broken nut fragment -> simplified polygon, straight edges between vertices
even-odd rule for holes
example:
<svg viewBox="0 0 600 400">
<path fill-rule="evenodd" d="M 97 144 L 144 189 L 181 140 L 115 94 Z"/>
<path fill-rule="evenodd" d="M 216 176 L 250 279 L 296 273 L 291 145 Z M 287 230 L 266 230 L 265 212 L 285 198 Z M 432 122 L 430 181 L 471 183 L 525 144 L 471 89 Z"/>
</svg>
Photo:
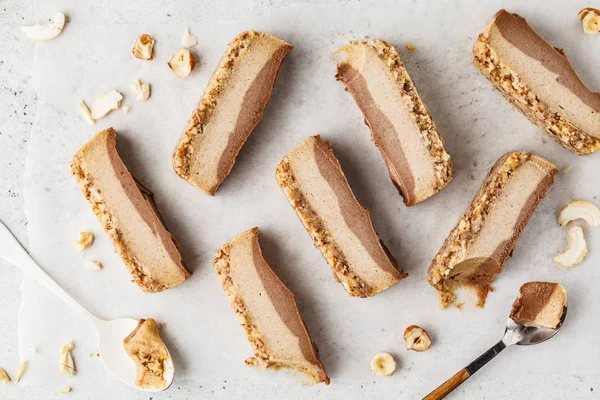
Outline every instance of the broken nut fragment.
<svg viewBox="0 0 600 400">
<path fill-rule="evenodd" d="M 57 386 L 56 391 L 59 393 L 69 393 L 71 391 L 71 387 L 67 385 L 62 385 L 58 387 Z"/>
<path fill-rule="evenodd" d="M 134 93 L 136 94 L 137 100 L 142 101 L 143 101 L 147 100 L 150 96 L 150 84 L 146 83 L 141 84 L 143 83 L 138 79 L 134 81 L 133 88 Z"/>
<path fill-rule="evenodd" d="M 171 69 L 177 78 L 183 78 L 188 77 L 195 65 L 195 60 L 193 56 L 189 50 L 185 48 L 181 48 L 176 51 L 173 55 L 171 59 L 168 64 Z"/>
<path fill-rule="evenodd" d="M 35 41 L 47 41 L 53 39 L 59 35 L 62 31 L 64 27 L 65 23 L 65 16 L 62 12 L 57 12 L 57 13 L 52 21 L 48 23 L 29 26 L 22 26 L 21 30 L 25 35 L 28 38 Z"/>
<path fill-rule="evenodd" d="M 0 368 L 0 383 L 6 384 L 10 382 L 10 379 L 8 375 L 4 369 Z"/>
<path fill-rule="evenodd" d="M 60 372 L 64 375 L 70 376 L 74 376 L 76 373 L 74 362 L 72 357 L 71 352 L 74 348 L 73 342 L 69 342 L 60 349 Z"/>
<path fill-rule="evenodd" d="M 183 34 L 182 39 L 182 46 L 187 48 L 195 46 L 197 44 L 197 40 L 196 36 L 192 35 L 191 34 L 188 28 L 189 27 L 186 27 Z"/>
<path fill-rule="evenodd" d="M 102 270 L 103 266 L 101 262 L 97 261 L 90 261 L 86 266 L 87 269 L 91 271 L 98 271 Z"/>
<path fill-rule="evenodd" d="M 410 325 L 405 331 L 403 336 L 408 350 L 413 350 L 419 352 L 423 352 L 429 349 L 432 343 L 432 342 L 428 334 L 424 329 L 420 327 L 415 325 Z"/>
<path fill-rule="evenodd" d="M 114 90 L 109 90 L 109 91 L 102 93 L 95 101 L 92 106 L 92 117 L 96 120 L 102 118 L 112 111 L 120 108 L 123 97 L 120 93 Z"/>
<path fill-rule="evenodd" d="M 78 107 L 85 120 L 90 124 L 93 125 L 96 123 L 95 119 L 93 118 L 90 110 L 85 101 L 81 100 L 78 104 Z"/>
<path fill-rule="evenodd" d="M 135 57 L 142 60 L 153 60 L 153 52 L 154 40 L 151 35 L 147 34 L 141 34 L 137 39 L 132 49 L 132 52 Z"/>
<path fill-rule="evenodd" d="M 578 226 L 570 227 L 568 234 L 569 245 L 568 249 L 554 258 L 554 261 L 561 266 L 566 267 L 572 267 L 581 263 L 585 258 L 588 252 L 587 247 L 582 228 Z"/>
<path fill-rule="evenodd" d="M 14 375 L 14 378 L 17 383 L 19 382 L 26 370 L 28 364 L 28 360 L 26 360 L 22 362 L 16 371 Z"/>
<path fill-rule="evenodd" d="M 579 19 L 582 21 L 584 33 L 590 35 L 594 35 L 600 31 L 600 10 L 592 8 L 583 8 L 578 14 Z"/>
<path fill-rule="evenodd" d="M 558 222 L 561 226 L 565 226 L 570 222 L 577 219 L 583 219 L 588 225 L 596 227 L 596 226 L 600 226 L 600 209 L 590 202 L 578 200 L 569 203 L 561 210 L 558 218 Z"/>
<path fill-rule="evenodd" d="M 385 352 L 377 353 L 370 363 L 371 372 L 375 375 L 380 376 L 389 376 L 393 375 L 396 369 L 396 362 L 391 354 Z"/>
<path fill-rule="evenodd" d="M 80 232 L 79 235 L 79 239 L 75 242 L 73 243 L 73 247 L 78 251 L 82 251 L 88 248 L 93 244 L 94 240 L 94 234 L 91 232 Z"/>
</svg>

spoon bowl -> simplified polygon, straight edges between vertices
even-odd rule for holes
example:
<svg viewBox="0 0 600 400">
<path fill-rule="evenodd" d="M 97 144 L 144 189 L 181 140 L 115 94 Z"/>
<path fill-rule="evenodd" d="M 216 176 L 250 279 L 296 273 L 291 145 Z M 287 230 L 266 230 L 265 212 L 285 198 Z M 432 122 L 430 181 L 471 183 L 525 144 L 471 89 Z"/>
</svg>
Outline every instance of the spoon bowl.
<svg viewBox="0 0 600 400">
<path fill-rule="evenodd" d="M 530 326 L 518 325 L 511 319 L 508 319 L 505 333 L 502 340 L 507 346 L 512 344 L 521 345 L 533 345 L 541 343 L 553 337 L 561 328 L 566 318 L 567 312 L 567 304 L 565 304 L 561 318 L 558 324 L 555 328 L 542 328 Z"/>
<path fill-rule="evenodd" d="M 161 391 L 167 389 L 173 382 L 175 370 L 170 354 L 165 366 L 164 378 L 166 382 L 165 388 L 141 388 L 135 385 L 136 377 L 136 369 L 135 364 L 126 352 L 124 348 L 123 341 L 128 335 L 136 329 L 139 321 L 131 318 L 121 318 L 110 321 L 104 321 L 96 325 L 98 329 L 98 335 L 99 351 L 100 357 L 105 366 L 120 380 L 128 385 L 144 391 L 155 392 Z"/>
</svg>

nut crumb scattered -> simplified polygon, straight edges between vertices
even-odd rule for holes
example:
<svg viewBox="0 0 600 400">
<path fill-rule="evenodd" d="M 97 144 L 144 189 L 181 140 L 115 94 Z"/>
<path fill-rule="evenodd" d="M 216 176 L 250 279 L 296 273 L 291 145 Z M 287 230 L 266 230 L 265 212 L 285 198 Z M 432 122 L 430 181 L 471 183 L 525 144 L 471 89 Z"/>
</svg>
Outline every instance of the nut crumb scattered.
<svg viewBox="0 0 600 400">
<path fill-rule="evenodd" d="M 103 269 L 103 266 L 101 262 L 97 261 L 90 261 L 86 266 L 87 269 L 91 271 L 99 271 Z"/>
<path fill-rule="evenodd" d="M 29 349 L 30 352 L 35 354 L 36 353 L 40 352 L 39 351 L 37 347 L 35 346 L 30 346 Z"/>
<path fill-rule="evenodd" d="M 151 35 L 147 34 L 142 34 L 137 38 L 132 50 L 133 55 L 137 58 L 142 60 L 146 60 L 150 61 L 153 60 L 153 52 L 154 40 Z"/>
<path fill-rule="evenodd" d="M 14 378 L 17 383 L 18 383 L 24 374 L 27 368 L 28 362 L 28 360 L 26 360 L 22 362 L 16 371 L 14 375 Z"/>
<path fill-rule="evenodd" d="M 578 14 L 579 18 L 582 22 L 584 33 L 590 35 L 594 35 L 600 31 L 600 10 L 592 8 L 583 8 Z"/>
<path fill-rule="evenodd" d="M 182 39 L 182 46 L 187 48 L 195 46 L 197 44 L 197 40 L 196 36 L 192 35 L 191 34 L 188 27 L 186 27 L 183 34 Z"/>
<path fill-rule="evenodd" d="M 138 78 L 134 82 L 132 87 L 138 101 L 143 101 L 147 100 L 150 96 L 150 84 L 146 83 L 142 83 Z"/>
<path fill-rule="evenodd" d="M 562 170 L 564 171 L 562 172 L 567 173 L 571 172 L 571 167 L 567 167 Z"/>
<path fill-rule="evenodd" d="M 130 106 L 123 106 L 122 108 L 124 113 L 126 113 L 130 112 L 131 108 Z"/>
<path fill-rule="evenodd" d="M 74 362 L 72 357 L 71 352 L 74 348 L 73 342 L 69 342 L 60 349 L 60 372 L 64 375 L 70 376 L 74 376 L 76 373 Z"/>
<path fill-rule="evenodd" d="M 75 242 L 73 243 L 73 247 L 78 251 L 82 251 L 88 248 L 93 244 L 94 240 L 94 234 L 91 232 L 80 232 L 79 235 L 79 239 Z"/>
<path fill-rule="evenodd" d="M 56 390 L 57 392 L 62 393 L 69 393 L 71 391 L 71 387 L 67 385 L 62 385 L 56 388 Z"/>
<path fill-rule="evenodd" d="M 8 375 L 4 369 L 0 368 L 0 383 L 6 384 L 10 382 L 10 379 Z"/>
<path fill-rule="evenodd" d="M 409 41 L 406 45 L 406 49 L 411 52 L 413 52 L 417 49 L 416 45 L 415 45 L 410 42 Z"/>
<path fill-rule="evenodd" d="M 83 99 L 78 104 L 78 108 L 80 111 L 85 120 L 91 125 L 95 125 L 96 122 L 92 115 L 91 111 Z"/>
</svg>

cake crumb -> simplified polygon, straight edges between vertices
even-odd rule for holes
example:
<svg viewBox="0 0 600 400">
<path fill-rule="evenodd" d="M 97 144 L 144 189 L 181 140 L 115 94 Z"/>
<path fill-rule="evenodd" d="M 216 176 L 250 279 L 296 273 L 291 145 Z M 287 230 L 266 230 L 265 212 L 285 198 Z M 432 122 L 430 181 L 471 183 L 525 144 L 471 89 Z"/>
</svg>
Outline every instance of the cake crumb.
<svg viewBox="0 0 600 400">
<path fill-rule="evenodd" d="M 4 369 L 0 368 L 0 383 L 6 384 L 10 382 L 11 381 L 8 375 Z"/>
<path fill-rule="evenodd" d="M 564 171 L 562 172 L 567 173 L 571 172 L 571 167 L 567 167 L 562 170 Z"/>
<path fill-rule="evenodd" d="M 16 371 L 14 377 L 15 381 L 18 383 L 24 374 L 28 364 L 28 360 L 26 360 L 22 362 Z"/>
<path fill-rule="evenodd" d="M 412 42 L 408 42 L 406 45 L 406 49 L 411 52 L 413 52 L 417 49 L 416 44 L 415 46 Z"/>
<path fill-rule="evenodd" d="M 56 390 L 57 392 L 62 393 L 69 393 L 71 391 L 71 387 L 67 385 L 62 385 L 56 388 Z"/>
</svg>

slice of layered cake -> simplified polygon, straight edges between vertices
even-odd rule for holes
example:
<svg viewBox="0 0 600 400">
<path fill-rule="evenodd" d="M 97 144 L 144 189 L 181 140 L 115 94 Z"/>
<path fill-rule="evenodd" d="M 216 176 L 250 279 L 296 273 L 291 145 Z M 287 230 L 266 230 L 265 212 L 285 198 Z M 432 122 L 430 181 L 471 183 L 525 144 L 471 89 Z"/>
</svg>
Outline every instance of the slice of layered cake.
<svg viewBox="0 0 600 400">
<path fill-rule="evenodd" d="M 338 62 L 336 78 L 344 83 L 364 115 L 365 121 L 370 128 L 374 143 L 379 149 L 388 169 L 391 179 L 403 197 L 406 205 L 411 206 L 424 200 L 443 189 L 452 178 L 452 163 L 428 110 L 420 97 L 395 48 L 383 40 L 371 40 L 367 42 L 352 42 L 337 52 L 344 59 Z"/>
<path fill-rule="evenodd" d="M 281 188 L 314 242 L 332 268 L 335 276 L 351 296 L 370 297 L 392 286 L 408 275 L 398 270 L 396 261 L 379 239 L 371 220 L 370 213 L 358 203 L 342 170 L 339 162 L 333 153 L 329 142 L 323 140 L 317 135 L 307 139 L 288 154 L 279 164 L 276 173 L 276 177 Z"/>
<path fill-rule="evenodd" d="M 510 317 L 517 325 L 531 326 L 540 328 L 555 329 L 560 323 L 562 319 L 567 300 L 567 294 L 565 289 L 558 283 L 544 282 L 528 282 L 521 286 L 518 297 L 513 304 Z"/>
<path fill-rule="evenodd" d="M 90 205 L 130 272 L 134 280 L 142 290 L 149 292 L 158 292 L 179 285 L 189 276 L 178 250 L 177 242 L 166 228 L 154 202 L 152 193 L 140 184 L 129 172 L 116 151 L 116 130 L 109 128 L 98 133 L 76 153 L 71 162 L 71 170 Z"/>
<path fill-rule="evenodd" d="M 502 271 L 505 262 L 510 255 L 517 240 L 535 210 L 546 194 L 559 170 L 550 162 L 529 152 L 513 152 L 505 155 L 498 160 L 478 191 L 468 208 L 449 235 L 429 268 L 429 283 L 439 291 L 441 307 L 446 307 L 455 300 L 454 292 L 462 286 L 475 288 L 479 297 L 478 305 L 482 308 L 495 276 Z"/>
<path fill-rule="evenodd" d="M 281 63 L 288 52 L 292 49 L 291 45 L 277 38 L 261 32 L 249 31 L 237 36 L 229 45 L 220 61 L 186 127 L 173 155 L 173 166 L 178 175 L 209 195 L 214 195 L 224 179 L 228 176 L 243 145 L 263 116 L 264 110 L 269 100 Z"/>
<path fill-rule="evenodd" d="M 213 264 L 221 281 L 222 285 L 254 351 L 254 357 L 245 361 L 249 366 L 259 365 L 265 368 L 289 368 L 304 373 L 310 382 L 314 384 L 322 382 L 329 384 L 329 379 L 318 357 L 318 352 L 300 315 L 295 300 L 295 296 L 278 277 L 264 258 L 258 241 L 259 229 L 254 228 L 241 234 L 225 245 L 218 251 Z"/>
<path fill-rule="evenodd" d="M 521 16 L 500 10 L 493 18 L 476 42 L 473 49 L 473 63 L 507 99 L 533 123 L 540 127 L 544 132 L 564 147 L 580 155 L 585 155 L 600 149 L 600 93 L 591 91 L 580 79 L 562 49 L 555 48 L 535 32 Z"/>
</svg>

